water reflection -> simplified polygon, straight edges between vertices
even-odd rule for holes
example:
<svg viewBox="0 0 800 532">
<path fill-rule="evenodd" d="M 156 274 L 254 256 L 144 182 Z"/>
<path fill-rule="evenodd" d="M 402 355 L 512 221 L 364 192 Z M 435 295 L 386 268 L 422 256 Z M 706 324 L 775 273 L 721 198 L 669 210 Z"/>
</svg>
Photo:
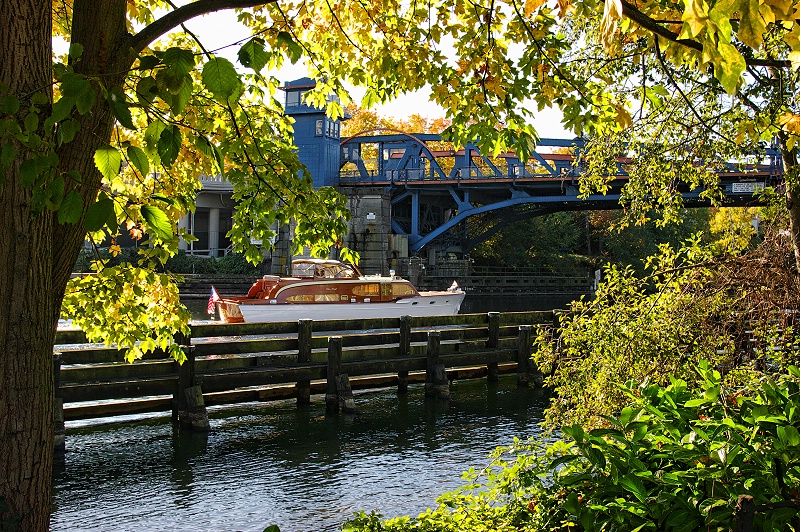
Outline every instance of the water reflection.
<svg viewBox="0 0 800 532">
<path fill-rule="evenodd" d="M 357 510 L 379 509 L 388 516 L 419 512 L 434 504 L 434 497 L 461 484 L 460 475 L 466 468 L 486 465 L 488 453 L 497 446 L 511 443 L 513 437 L 536 434 L 546 399 L 533 390 L 516 388 L 513 375 L 493 384 L 482 380 L 453 382 L 451 403 L 424 401 L 422 386 L 410 386 L 408 394 L 398 396 L 393 389 L 357 394 L 358 416 L 325 417 L 324 400 L 316 395 L 311 405 L 298 410 L 292 401 L 212 410 L 212 431 L 209 435 L 175 432 L 169 419 L 152 419 L 130 424 L 68 426 L 66 459 L 55 473 L 53 530 L 262 530 L 271 523 L 279 524 L 282 531 L 336 530 L 341 521 Z"/>
</svg>

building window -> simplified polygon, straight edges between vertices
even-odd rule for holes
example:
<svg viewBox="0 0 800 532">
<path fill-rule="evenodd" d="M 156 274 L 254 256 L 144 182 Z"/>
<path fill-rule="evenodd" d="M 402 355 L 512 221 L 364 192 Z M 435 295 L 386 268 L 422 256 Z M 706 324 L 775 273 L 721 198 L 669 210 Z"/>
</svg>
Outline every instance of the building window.
<svg viewBox="0 0 800 532">
<path fill-rule="evenodd" d="M 299 91 L 288 91 L 286 94 L 286 106 L 291 107 L 298 106 L 300 102 L 300 98 L 301 94 Z"/>
<path fill-rule="evenodd" d="M 323 120 L 321 119 L 316 121 L 316 130 L 315 135 L 318 136 L 322 136 L 323 134 Z"/>
</svg>

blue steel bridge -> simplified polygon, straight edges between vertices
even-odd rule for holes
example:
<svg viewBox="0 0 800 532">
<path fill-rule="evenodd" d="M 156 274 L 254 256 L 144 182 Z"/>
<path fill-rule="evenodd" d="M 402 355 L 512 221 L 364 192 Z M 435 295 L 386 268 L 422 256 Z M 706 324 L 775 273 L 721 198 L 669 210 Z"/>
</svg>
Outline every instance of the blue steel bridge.
<svg viewBox="0 0 800 532">
<path fill-rule="evenodd" d="M 580 198 L 578 181 L 582 170 L 575 157 L 586 147 L 582 140 L 541 139 L 530 161 L 520 161 L 513 152 L 491 158 L 484 156 L 472 142 L 458 151 L 444 148 L 440 135 L 407 133 L 390 130 L 378 130 L 341 140 L 340 121 L 327 117 L 325 111 L 304 104 L 303 94 L 314 87 L 314 80 L 303 78 L 286 84 L 286 113 L 294 119 L 294 139 L 300 161 L 308 168 L 317 187 L 333 185 L 352 197 L 380 194 L 382 201 L 390 201 L 390 208 L 381 207 L 381 224 L 388 215 L 391 233 L 408 236 L 408 251 L 413 255 L 427 247 L 441 253 L 467 253 L 475 246 L 515 221 L 560 211 L 619 208 L 620 189 L 627 181 L 624 159 L 619 160 L 609 193 Z M 755 192 L 763 187 L 780 185 L 782 178 L 782 163 L 779 152 L 768 149 L 764 160 L 743 168 L 733 164 L 719 173 L 721 186 L 730 206 L 756 205 Z M 700 198 L 701 190 L 691 190 L 681 189 L 686 206 L 707 206 Z"/>
<path fill-rule="evenodd" d="M 362 187 L 382 187 L 391 197 L 391 227 L 394 233 L 408 235 L 409 251 L 416 252 L 433 243 L 442 251 L 466 252 L 515 221 L 560 211 L 620 208 L 620 189 L 628 181 L 625 166 L 630 160 L 620 159 L 608 194 L 580 198 L 578 182 L 582 169 L 576 159 L 586 145 L 583 140 L 540 139 L 530 161 L 523 163 L 511 152 L 492 158 L 482 155 L 475 145 L 469 143 L 459 151 L 430 148 L 442 144 L 440 135 L 392 132 L 384 130 L 380 135 L 356 135 L 342 141 L 338 185 L 347 189 Z M 782 164 L 779 151 L 769 149 L 763 162 L 742 167 L 734 164 L 719 172 L 720 184 L 726 198 L 726 205 L 739 206 L 756 205 L 755 192 L 766 186 L 778 186 L 782 181 Z M 687 207 L 707 206 L 708 202 L 700 200 L 700 190 L 684 188 L 681 192 Z"/>
</svg>

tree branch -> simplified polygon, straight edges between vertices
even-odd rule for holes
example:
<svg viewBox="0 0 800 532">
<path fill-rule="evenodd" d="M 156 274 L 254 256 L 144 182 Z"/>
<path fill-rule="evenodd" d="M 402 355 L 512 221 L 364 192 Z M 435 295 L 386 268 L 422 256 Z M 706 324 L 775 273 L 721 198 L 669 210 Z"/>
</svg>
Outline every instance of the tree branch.
<svg viewBox="0 0 800 532">
<path fill-rule="evenodd" d="M 273 3 L 277 0 L 198 0 L 198 1 L 190 3 L 170 12 L 147 26 L 131 38 L 130 47 L 135 54 L 139 54 L 152 42 L 164 34 L 193 18 L 218 11 L 229 9 L 255 7 Z"/>
<path fill-rule="evenodd" d="M 695 40 L 687 39 L 681 39 L 678 34 L 658 24 L 656 21 L 637 9 L 634 5 L 625 0 L 621 0 L 623 8 L 623 15 L 631 20 L 641 27 L 653 33 L 670 41 L 698 51 L 703 51 L 703 45 Z M 748 66 L 762 66 L 769 67 L 790 68 L 791 64 L 789 61 L 751 58 L 744 57 L 745 61 Z"/>
</svg>

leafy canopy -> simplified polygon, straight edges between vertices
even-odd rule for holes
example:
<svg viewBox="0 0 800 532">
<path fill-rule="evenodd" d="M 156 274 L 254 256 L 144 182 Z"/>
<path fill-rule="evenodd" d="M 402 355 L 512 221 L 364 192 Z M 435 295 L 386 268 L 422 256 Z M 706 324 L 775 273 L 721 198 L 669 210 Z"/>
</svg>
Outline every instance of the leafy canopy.
<svg viewBox="0 0 800 532">
<path fill-rule="evenodd" d="M 176 226 L 179 216 L 191 209 L 200 174 L 222 176 L 234 184 L 238 207 L 231 236 L 235 249 L 255 261 L 262 252 L 253 242 L 268 242 L 276 225 L 297 219 L 296 247 L 307 245 L 317 254 L 326 253 L 345 230 L 348 215 L 342 197 L 332 191 L 315 192 L 291 145 L 291 124 L 276 97 L 279 82 L 271 73 L 288 61 L 305 60 L 318 86 L 306 96 L 306 103 L 326 107 L 332 118 L 340 117 L 350 98 L 344 83 L 366 86 L 363 104 L 368 107 L 405 92 L 430 87 L 433 100 L 445 109 L 449 124 L 444 134 L 458 145 L 478 138 L 484 152 L 497 154 L 512 145 L 524 160 L 537 137 L 529 122 L 534 110 L 555 105 L 562 109 L 566 127 L 604 141 L 592 154 L 584 190 L 603 190 L 605 157 L 630 149 L 632 139 L 656 137 L 660 141 L 637 153 L 645 163 L 632 173 L 631 186 L 625 200 L 643 217 L 654 201 L 664 208 L 678 208 L 676 181 L 713 185 L 713 167 L 734 154 L 758 153 L 758 141 L 782 132 L 786 147 L 792 150 L 799 127 L 793 98 L 800 47 L 794 3 L 750 0 L 727 2 L 642 2 L 573 0 L 475 3 L 441 0 L 420 4 L 397 1 L 229 1 L 215 8 L 200 0 L 178 7 L 161 0 L 139 0 L 126 3 L 127 27 L 134 57 L 120 85 L 101 75 L 80 73 L 83 45 L 72 41 L 69 54 L 54 61 L 55 94 L 52 105 L 39 92 L 27 100 L 0 87 L 0 186 L 21 148 L 26 155 L 18 170 L 23 186 L 31 190 L 33 210 L 55 210 L 61 224 L 85 223 L 90 242 L 98 246 L 124 231 L 141 240 L 141 252 L 151 270 L 174 254 L 183 231 Z M 209 51 L 190 32 L 181 32 L 159 42 L 156 37 L 189 17 L 223 7 L 241 7 L 238 18 L 253 31 L 237 43 L 236 63 Z M 100 103 L 107 107 L 117 122 L 110 139 L 92 155 L 103 184 L 88 194 L 82 185 L 88 176 L 60 167 L 58 149 L 80 137 L 81 120 Z M 74 14 L 70 3 L 54 2 L 53 35 L 71 41 Z M 89 327 L 77 304 L 65 307 L 66 315 Z M 175 301 L 163 299 L 158 305 L 173 309 Z M 707 164 L 694 168 L 698 153 Z M 80 287 L 87 290 L 94 280 L 83 280 Z M 737 94 L 737 100 L 725 100 L 724 94 Z M 686 139 L 687 129 L 699 132 Z"/>
</svg>

